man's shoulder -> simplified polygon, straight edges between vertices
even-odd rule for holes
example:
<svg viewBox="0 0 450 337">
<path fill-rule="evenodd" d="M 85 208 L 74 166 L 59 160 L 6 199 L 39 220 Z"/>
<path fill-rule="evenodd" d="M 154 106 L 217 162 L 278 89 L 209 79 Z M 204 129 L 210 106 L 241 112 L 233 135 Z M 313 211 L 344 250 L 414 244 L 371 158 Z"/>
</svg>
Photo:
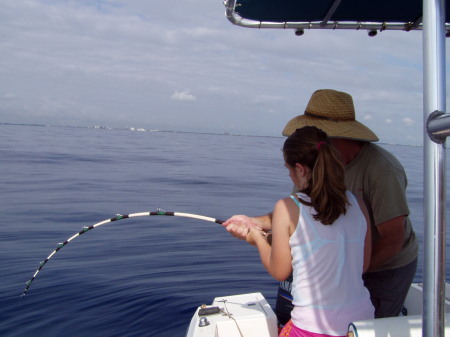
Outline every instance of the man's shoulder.
<svg viewBox="0 0 450 337">
<path fill-rule="evenodd" d="M 359 157 L 360 157 L 361 161 L 374 168 L 382 170 L 397 169 L 403 171 L 404 169 L 402 165 L 398 159 L 390 152 L 379 145 L 371 143 L 367 143 L 362 149 Z"/>
</svg>

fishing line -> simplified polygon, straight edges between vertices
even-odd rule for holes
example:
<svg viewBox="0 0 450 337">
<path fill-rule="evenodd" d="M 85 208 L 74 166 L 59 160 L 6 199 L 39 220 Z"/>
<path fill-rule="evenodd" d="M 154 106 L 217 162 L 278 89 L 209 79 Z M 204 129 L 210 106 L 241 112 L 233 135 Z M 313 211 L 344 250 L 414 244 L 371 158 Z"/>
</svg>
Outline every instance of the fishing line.
<svg viewBox="0 0 450 337">
<path fill-rule="evenodd" d="M 221 224 L 225 221 L 219 220 L 214 218 L 201 215 L 187 213 L 173 212 L 167 212 L 157 208 L 157 211 L 151 212 L 147 212 L 135 213 L 126 215 L 122 215 L 118 214 L 113 218 L 107 219 L 90 226 L 83 226 L 82 230 L 64 241 L 64 242 L 58 244 L 57 248 L 53 251 L 51 253 L 44 261 L 40 262 L 39 267 L 35 272 L 31 279 L 26 282 L 26 286 L 21 296 L 25 296 L 29 289 L 32 283 L 36 277 L 45 265 L 56 253 L 70 242 L 76 238 L 89 231 L 95 228 L 108 223 L 120 220 L 129 218 L 145 216 L 174 216 L 192 218 Z"/>
</svg>

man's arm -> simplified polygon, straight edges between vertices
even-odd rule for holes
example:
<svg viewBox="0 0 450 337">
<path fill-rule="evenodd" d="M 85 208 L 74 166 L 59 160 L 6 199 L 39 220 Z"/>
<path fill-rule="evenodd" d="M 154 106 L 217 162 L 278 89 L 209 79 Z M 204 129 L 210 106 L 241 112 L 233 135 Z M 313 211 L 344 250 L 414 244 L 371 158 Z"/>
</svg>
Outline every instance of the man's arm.
<svg viewBox="0 0 450 337">
<path fill-rule="evenodd" d="M 363 273 L 365 272 L 369 269 L 371 260 L 372 250 L 372 231 L 371 227 L 370 220 L 367 209 L 364 203 L 361 199 L 357 199 L 360 208 L 365 218 L 366 222 L 366 233 L 364 243 L 364 254 Z"/>
<path fill-rule="evenodd" d="M 267 232 L 268 231 L 272 230 L 272 225 L 273 213 L 268 213 L 268 214 L 256 217 L 253 218 L 256 223 L 258 223 L 258 228 L 259 226 L 262 230 Z"/>
<path fill-rule="evenodd" d="M 371 261 L 368 272 L 378 269 L 400 252 L 403 245 L 404 235 L 404 228 L 405 216 L 400 216 L 379 224 L 376 227 L 379 237 L 373 244 L 372 249 Z"/>
</svg>

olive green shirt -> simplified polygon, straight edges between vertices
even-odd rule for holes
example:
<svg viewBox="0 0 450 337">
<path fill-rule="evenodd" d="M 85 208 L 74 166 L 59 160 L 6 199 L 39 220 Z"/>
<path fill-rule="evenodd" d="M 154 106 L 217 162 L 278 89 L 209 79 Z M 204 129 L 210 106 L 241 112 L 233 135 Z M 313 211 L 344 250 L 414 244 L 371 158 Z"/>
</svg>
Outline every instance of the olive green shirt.
<svg viewBox="0 0 450 337">
<path fill-rule="evenodd" d="M 398 160 L 390 153 L 379 146 L 371 143 L 365 143 L 358 154 L 345 168 L 345 182 L 348 189 L 359 198 L 364 201 L 369 213 L 372 229 L 372 241 L 375 242 L 379 237 L 375 226 L 399 216 L 405 216 L 403 248 L 400 252 L 377 271 L 398 268 L 408 264 L 418 257 L 418 243 L 409 218 L 409 209 L 407 204 L 406 195 L 407 179 L 404 169 Z"/>
</svg>

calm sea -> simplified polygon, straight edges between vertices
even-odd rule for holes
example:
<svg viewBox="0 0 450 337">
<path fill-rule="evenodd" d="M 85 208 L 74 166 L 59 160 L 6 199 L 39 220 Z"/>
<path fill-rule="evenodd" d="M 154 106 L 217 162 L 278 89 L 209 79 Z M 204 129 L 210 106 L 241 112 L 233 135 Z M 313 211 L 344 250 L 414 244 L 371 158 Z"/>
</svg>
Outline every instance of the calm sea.
<svg viewBox="0 0 450 337">
<path fill-rule="evenodd" d="M 162 210 L 198 214 L 224 220 L 234 214 L 261 215 L 271 210 L 275 202 L 291 192 L 291 183 L 283 163 L 280 149 L 285 138 L 163 132 L 134 132 L 127 130 L 115 130 L 14 125 L 0 125 L 0 209 L 1 213 L 0 234 L 0 336 L 183 336 L 193 313 L 198 305 L 211 302 L 213 297 L 259 291 L 273 304 L 275 299 L 277 283 L 266 274 L 253 247 L 233 238 L 219 224 L 187 218 L 155 216 L 121 220 L 101 226 L 72 241 L 52 258 L 37 277 L 24 298 L 20 296 L 26 284 L 43 260 L 62 242 L 82 228 L 120 214 Z M 409 178 L 408 198 L 414 227 L 421 242 L 423 236 L 422 147 L 382 145 L 401 159 Z M 420 265 L 415 281 L 422 280 L 422 269 Z"/>
</svg>

